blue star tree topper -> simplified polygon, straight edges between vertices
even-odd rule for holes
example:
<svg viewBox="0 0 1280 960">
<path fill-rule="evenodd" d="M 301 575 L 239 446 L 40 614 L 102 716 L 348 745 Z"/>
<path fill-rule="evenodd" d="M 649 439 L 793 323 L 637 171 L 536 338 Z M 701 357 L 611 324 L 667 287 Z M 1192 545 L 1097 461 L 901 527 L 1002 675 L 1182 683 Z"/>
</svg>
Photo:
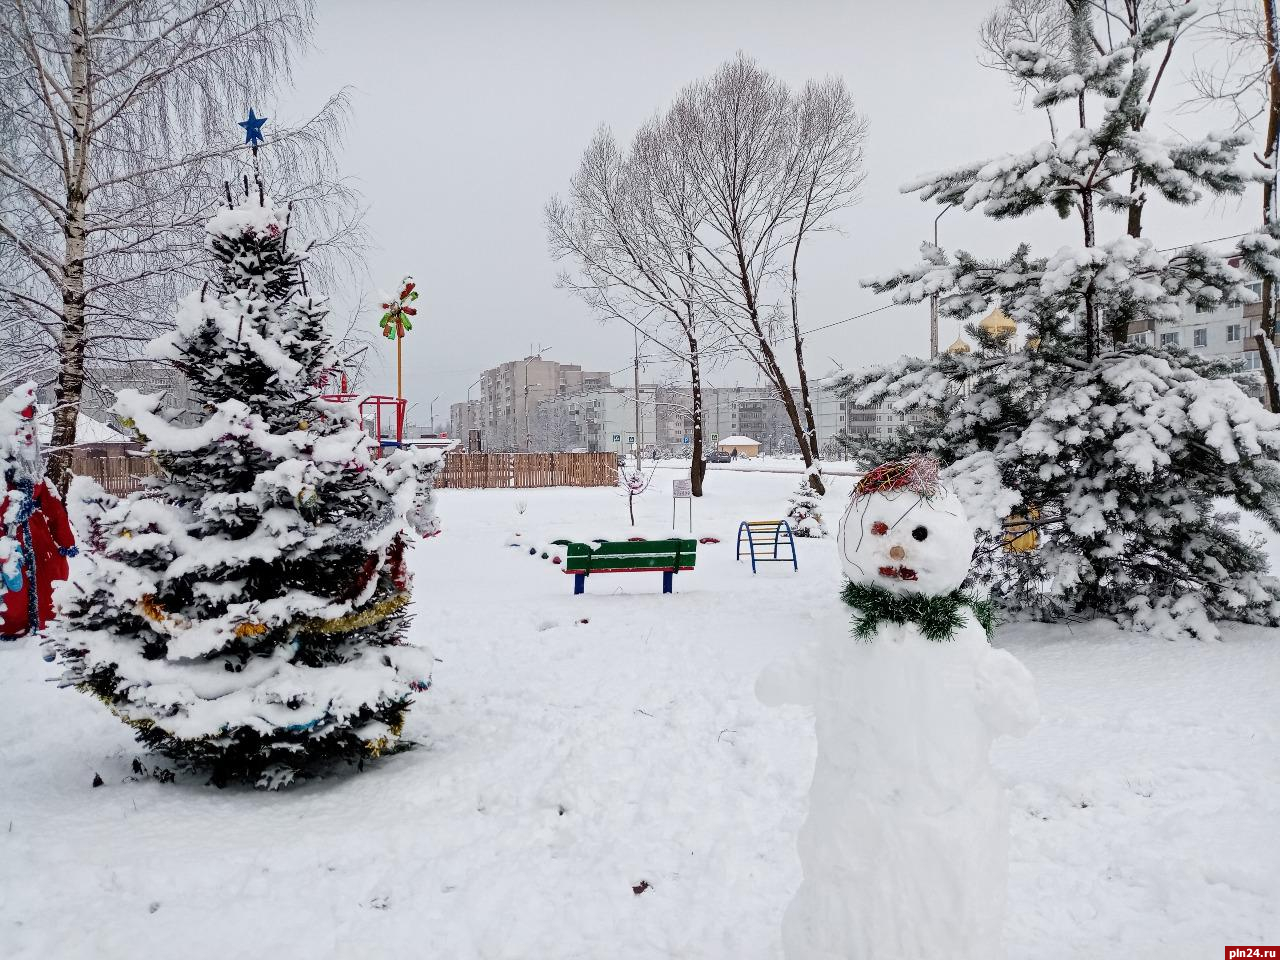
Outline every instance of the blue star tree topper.
<svg viewBox="0 0 1280 960">
<path fill-rule="evenodd" d="M 263 137 L 261 131 L 262 126 L 266 123 L 269 118 L 265 117 L 256 117 L 253 109 L 251 107 L 247 121 L 243 121 L 238 124 L 245 129 L 245 144 L 256 144 L 263 141 Z"/>
</svg>

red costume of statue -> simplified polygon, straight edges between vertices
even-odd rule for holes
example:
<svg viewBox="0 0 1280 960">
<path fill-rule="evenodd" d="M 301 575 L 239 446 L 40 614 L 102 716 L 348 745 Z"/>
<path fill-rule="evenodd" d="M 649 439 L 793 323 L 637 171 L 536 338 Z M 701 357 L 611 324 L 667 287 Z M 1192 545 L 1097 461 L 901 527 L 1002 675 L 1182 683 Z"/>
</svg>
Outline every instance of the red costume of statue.
<svg viewBox="0 0 1280 960">
<path fill-rule="evenodd" d="M 22 585 L 18 590 L 5 592 L 3 619 L 0 635 L 13 638 L 43 628 L 53 615 L 52 593 L 55 581 L 65 580 L 68 575 L 67 555 L 74 551 L 75 542 L 64 504 L 46 480 L 33 483 L 33 509 L 26 524 L 6 524 L 11 537 L 22 546 L 25 556 L 22 573 Z M 24 491 L 10 486 L 0 504 L 0 517 L 8 518 L 14 503 L 26 499 Z M 36 591 L 36 623 L 32 625 L 30 589 L 34 578 Z"/>
<path fill-rule="evenodd" d="M 52 594 L 55 582 L 68 577 L 67 557 L 75 554 L 74 538 L 62 500 L 41 474 L 38 441 L 34 420 L 34 386 L 29 384 L 19 388 L 0 408 L 0 419 L 9 419 L 7 436 L 0 437 L 0 466 L 3 470 L 3 488 L 0 492 L 0 545 L 9 563 L 0 565 L 3 610 L 0 614 L 0 637 L 10 639 L 40 630 L 53 616 Z M 19 407 L 20 398 L 27 403 Z"/>
</svg>

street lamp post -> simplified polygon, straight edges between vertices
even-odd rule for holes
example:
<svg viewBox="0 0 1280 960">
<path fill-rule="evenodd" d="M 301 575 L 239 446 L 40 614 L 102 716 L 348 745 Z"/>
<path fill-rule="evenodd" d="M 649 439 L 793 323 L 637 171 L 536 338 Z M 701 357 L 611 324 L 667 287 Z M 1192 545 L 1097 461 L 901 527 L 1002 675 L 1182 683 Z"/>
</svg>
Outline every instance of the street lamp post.
<svg viewBox="0 0 1280 960">
<path fill-rule="evenodd" d="M 477 422 L 471 403 L 470 394 L 472 389 L 485 380 L 485 374 L 482 374 L 477 380 L 469 385 L 466 392 L 466 412 L 467 452 L 479 452 L 472 450 L 471 430 L 477 429 L 474 424 Z"/>
<path fill-rule="evenodd" d="M 543 347 L 539 344 L 537 353 L 526 358 L 523 364 L 524 370 L 524 388 L 525 438 L 526 452 L 531 451 L 531 441 L 529 427 L 529 418 L 528 399 L 530 386 L 543 387 L 540 383 L 531 385 L 528 380 L 528 367 L 531 360 L 536 359 L 541 360 L 543 353 L 549 351 L 552 347 Z M 516 427 L 513 423 L 513 432 Z"/>
<path fill-rule="evenodd" d="M 526 379 L 524 387 L 524 409 L 526 452 L 531 452 L 531 441 L 529 411 L 529 391 L 530 387 L 542 387 L 543 385 L 539 383 L 530 384 Z"/>
</svg>

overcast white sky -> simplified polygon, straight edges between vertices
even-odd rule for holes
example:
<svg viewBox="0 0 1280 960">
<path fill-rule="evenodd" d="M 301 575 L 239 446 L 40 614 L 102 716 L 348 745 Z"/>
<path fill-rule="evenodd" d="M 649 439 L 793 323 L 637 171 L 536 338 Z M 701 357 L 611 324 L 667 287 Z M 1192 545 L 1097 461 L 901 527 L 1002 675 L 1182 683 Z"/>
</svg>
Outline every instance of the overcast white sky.
<svg viewBox="0 0 1280 960">
<path fill-rule="evenodd" d="M 425 422 L 432 397 L 438 422 L 486 367 L 527 355 L 531 344 L 552 347 L 546 357 L 612 371 L 630 364 L 631 336 L 623 327 L 603 325 L 554 282 L 557 271 L 546 250 L 541 207 L 552 193 L 563 191 L 595 127 L 605 122 L 625 141 L 641 121 L 667 104 L 681 87 L 742 50 L 791 84 L 830 74 L 843 75 L 871 126 L 863 199 L 843 217 L 844 234 L 817 239 L 804 264 L 803 327 L 817 327 L 883 304 L 857 281 L 912 261 L 920 241 L 930 234 L 937 209 L 898 192 L 899 185 L 921 172 L 1028 147 L 1047 136 L 1043 113 L 1020 112 L 1004 78 L 977 63 L 976 28 L 994 4 L 988 0 L 836 2 L 832 0 L 451 0 L 321 0 L 314 51 L 296 68 L 296 89 L 284 102 L 259 104 L 257 112 L 296 118 L 341 87 L 350 87 L 355 113 L 339 159 L 369 204 L 371 282 L 386 290 L 410 272 L 423 287 L 422 320 L 406 342 L 406 393 L 419 404 L 410 418 Z M 857 367 L 928 349 L 928 307 L 899 307 L 816 334 L 807 341 L 812 372 Z M 1023 239 L 1045 252 L 1079 240 L 1077 224 L 1049 213 L 998 223 L 954 209 L 940 221 L 941 244 L 985 255 L 1007 254 Z M 1165 247 L 1239 232 L 1254 223 L 1257 199 L 1175 211 L 1161 205 L 1147 213 L 1146 234 Z M 1160 113 L 1150 129 L 1192 135 L 1219 125 L 1210 114 Z M 750 369 L 739 365 L 713 375 L 713 383 L 756 382 Z M 394 390 L 394 365 L 384 361 L 365 388 Z M 1186 92 L 1171 86 L 1160 97 L 1170 107 Z M 1190 65 L 1189 49 L 1172 65 L 1179 75 Z M 954 338 L 957 326 L 944 321 L 942 344 Z M 366 322 L 374 330 L 378 314 L 370 302 Z M 1123 230 L 1118 221 L 1102 231 L 1104 239 Z"/>
</svg>

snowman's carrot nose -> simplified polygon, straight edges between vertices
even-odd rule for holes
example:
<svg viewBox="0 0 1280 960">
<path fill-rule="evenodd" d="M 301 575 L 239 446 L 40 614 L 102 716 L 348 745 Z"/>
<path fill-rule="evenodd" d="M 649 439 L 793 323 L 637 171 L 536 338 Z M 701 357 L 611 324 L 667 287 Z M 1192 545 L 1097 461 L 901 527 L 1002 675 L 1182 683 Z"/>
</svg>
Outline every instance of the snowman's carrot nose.
<svg viewBox="0 0 1280 960">
<path fill-rule="evenodd" d="M 906 554 L 905 549 L 900 545 L 895 545 L 889 549 L 889 556 L 895 560 L 901 560 L 905 558 Z"/>
</svg>

